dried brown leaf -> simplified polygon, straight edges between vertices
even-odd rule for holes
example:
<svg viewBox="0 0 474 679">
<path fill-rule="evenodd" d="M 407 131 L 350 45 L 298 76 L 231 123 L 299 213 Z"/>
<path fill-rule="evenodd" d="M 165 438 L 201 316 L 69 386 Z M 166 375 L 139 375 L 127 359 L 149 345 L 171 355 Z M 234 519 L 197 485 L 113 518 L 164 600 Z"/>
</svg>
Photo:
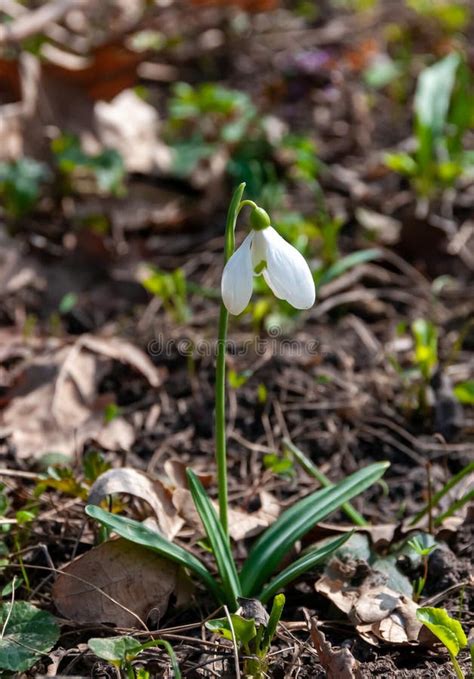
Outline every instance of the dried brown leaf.
<svg viewBox="0 0 474 679">
<path fill-rule="evenodd" d="M 161 372 L 144 352 L 134 345 L 128 342 L 115 337 L 109 338 L 104 338 L 91 335 L 83 335 L 79 341 L 81 346 L 93 352 L 120 362 L 127 364 L 143 375 L 149 382 L 152 387 L 159 387 L 162 381 Z"/>
<path fill-rule="evenodd" d="M 108 495 L 118 493 L 125 493 L 144 499 L 152 508 L 156 515 L 160 531 L 170 540 L 177 535 L 184 522 L 177 514 L 176 510 L 172 503 L 170 494 L 159 480 L 152 480 L 143 473 L 131 468 L 120 468 L 106 471 L 97 478 L 90 490 L 88 501 L 92 504 L 99 504 L 102 499 Z"/>
<path fill-rule="evenodd" d="M 236 542 L 257 535 L 274 522 L 279 515 L 281 509 L 280 505 L 272 495 L 266 491 L 259 492 L 260 504 L 260 508 L 255 512 L 250 513 L 242 510 L 234 509 L 229 509 L 229 531 L 231 536 Z"/>
<path fill-rule="evenodd" d="M 310 618 L 311 632 L 311 638 L 319 657 L 320 661 L 327 673 L 328 679 L 362 679 L 362 674 L 360 670 L 358 661 L 356 660 L 348 648 L 333 649 L 331 643 L 327 641 L 324 634 L 318 627 L 315 618 Z"/>
<path fill-rule="evenodd" d="M 162 172 L 171 166 L 172 160 L 171 151 L 164 143 L 160 142 L 157 135 L 158 123 L 158 114 L 156 109 L 142 99 L 132 90 L 124 90 L 110 102 L 100 101 L 96 103 L 95 110 L 98 132 L 100 140 L 105 147 L 113 148 L 120 152 L 126 168 L 129 172 L 138 172 L 146 174 L 159 167 Z"/>
<path fill-rule="evenodd" d="M 52 341 L 42 349 L 42 353 L 25 362 L 16 384 L 6 395 L 8 403 L 0 418 L 1 433 L 5 436 L 10 436 L 20 458 L 33 457 L 37 458 L 50 451 L 71 455 L 88 440 L 93 440 L 105 449 L 116 450 L 129 448 L 135 439 L 135 430 L 124 417 L 117 417 L 107 424 L 103 416 L 105 404 L 103 396 L 99 396 L 98 389 L 101 379 L 110 369 L 112 360 L 127 363 L 146 378 L 153 388 L 161 383 L 160 373 L 142 351 L 129 343 L 116 339 L 106 339 L 85 335 L 72 345 Z"/>
<path fill-rule="evenodd" d="M 386 585 L 386 576 L 380 572 L 372 569 L 366 564 L 350 561 L 346 562 L 333 558 L 320 579 L 315 584 L 316 590 L 328 598 L 349 617 L 362 637 L 370 643 L 375 644 L 380 640 L 397 644 L 417 641 L 421 625 L 416 618 L 417 603 Z"/>
<path fill-rule="evenodd" d="M 169 598 L 176 586 L 177 574 L 176 565 L 143 547 L 122 539 L 118 539 L 103 543 L 69 563 L 58 577 L 53 587 L 52 594 L 54 603 L 61 614 L 80 623 L 110 623 L 122 627 L 137 627 L 142 620 L 144 623 L 152 610 L 162 616 L 167 609 Z"/>
</svg>

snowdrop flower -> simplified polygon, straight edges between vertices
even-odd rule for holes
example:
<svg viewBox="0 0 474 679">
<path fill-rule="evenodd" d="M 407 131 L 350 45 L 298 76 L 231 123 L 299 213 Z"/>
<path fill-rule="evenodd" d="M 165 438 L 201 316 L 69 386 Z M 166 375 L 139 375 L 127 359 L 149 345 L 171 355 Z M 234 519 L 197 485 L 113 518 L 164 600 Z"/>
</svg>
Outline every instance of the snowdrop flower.
<svg viewBox="0 0 474 679">
<path fill-rule="evenodd" d="M 221 284 L 221 291 L 224 304 L 229 312 L 234 315 L 240 314 L 250 302 L 253 286 L 253 276 L 261 274 L 277 298 L 285 300 L 297 309 L 306 309 L 311 307 L 315 300 L 315 285 L 310 269 L 303 256 L 293 246 L 286 242 L 270 224 L 269 216 L 263 209 L 256 207 L 251 214 L 251 223 L 252 229 L 241 245 L 230 258 L 224 268 Z"/>
</svg>

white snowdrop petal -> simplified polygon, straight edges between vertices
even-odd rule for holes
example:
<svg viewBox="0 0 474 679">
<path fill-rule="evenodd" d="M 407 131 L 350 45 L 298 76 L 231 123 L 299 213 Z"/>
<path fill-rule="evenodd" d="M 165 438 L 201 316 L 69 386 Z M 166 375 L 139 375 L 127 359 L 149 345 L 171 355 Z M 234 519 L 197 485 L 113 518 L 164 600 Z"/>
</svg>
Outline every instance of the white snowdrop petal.
<svg viewBox="0 0 474 679">
<path fill-rule="evenodd" d="M 315 284 L 309 266 L 301 253 L 283 239 L 273 227 L 268 227 L 261 232 L 267 243 L 266 252 L 267 267 L 264 273 L 264 278 L 276 296 L 287 301 L 297 309 L 309 309 L 315 302 Z"/>
<path fill-rule="evenodd" d="M 224 268 L 221 284 L 221 292 L 224 304 L 229 312 L 234 315 L 240 314 L 248 304 L 251 297 L 253 285 L 253 273 L 251 249 L 253 233 L 251 232 L 245 239 L 241 245 L 229 259 Z"/>
<path fill-rule="evenodd" d="M 267 242 L 263 235 L 263 234 L 267 229 L 256 231 L 253 232 L 254 236 L 253 238 L 251 252 L 252 250 L 252 262 L 254 270 L 263 262 L 266 261 Z"/>
</svg>

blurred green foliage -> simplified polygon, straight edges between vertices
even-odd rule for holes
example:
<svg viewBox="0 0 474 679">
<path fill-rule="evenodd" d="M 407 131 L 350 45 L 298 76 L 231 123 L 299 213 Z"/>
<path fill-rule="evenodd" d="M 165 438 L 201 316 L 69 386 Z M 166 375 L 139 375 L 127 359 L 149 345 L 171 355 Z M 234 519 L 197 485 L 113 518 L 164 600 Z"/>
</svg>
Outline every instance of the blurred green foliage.
<svg viewBox="0 0 474 679">
<path fill-rule="evenodd" d="M 5 207 L 6 213 L 12 217 L 17 218 L 27 214 L 36 204 L 40 196 L 41 185 L 49 179 L 51 174 L 47 166 L 43 163 L 38 162 L 31 158 L 26 157 L 13 161 L 0 163 L 0 198 L 3 202 Z"/>
<path fill-rule="evenodd" d="M 179 268 L 171 272 L 166 272 L 154 267 L 149 266 L 149 275 L 142 280 L 142 284 L 145 288 L 149 292 L 162 300 L 164 307 L 178 323 L 185 323 L 189 320 L 190 312 L 187 302 L 187 286 L 186 277 L 184 271 Z"/>
<path fill-rule="evenodd" d="M 449 33 L 460 31 L 466 28 L 469 22 L 471 14 L 471 9 L 466 2 L 454 2 L 451 0 L 405 0 L 406 5 L 422 16 L 428 18 L 435 20 L 443 30 Z"/>
<path fill-rule="evenodd" d="M 119 196 L 124 193 L 124 187 L 125 169 L 121 155 L 115 149 L 106 149 L 95 155 L 88 154 L 83 151 L 78 137 L 70 134 L 64 134 L 54 139 L 51 145 L 58 171 L 68 180 L 72 188 L 79 175 L 92 179 L 98 192 L 104 195 L 114 195 Z"/>
<path fill-rule="evenodd" d="M 422 71 L 418 79 L 414 102 L 416 150 L 412 153 L 390 153 L 385 156 L 385 161 L 388 167 L 397 172 L 410 178 L 414 188 L 420 197 L 431 197 L 437 190 L 453 186 L 458 178 L 474 172 L 474 152 L 464 150 L 463 144 L 465 133 L 474 126 L 474 96 L 472 88 L 472 79 L 468 68 L 459 54 L 452 53 Z"/>
</svg>

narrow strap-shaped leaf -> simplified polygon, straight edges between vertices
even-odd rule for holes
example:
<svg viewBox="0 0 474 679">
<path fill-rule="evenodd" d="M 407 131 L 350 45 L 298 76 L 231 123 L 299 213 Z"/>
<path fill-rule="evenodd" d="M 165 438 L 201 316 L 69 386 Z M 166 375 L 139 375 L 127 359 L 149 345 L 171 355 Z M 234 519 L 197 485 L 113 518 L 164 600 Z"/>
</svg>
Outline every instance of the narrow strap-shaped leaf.
<svg viewBox="0 0 474 679">
<path fill-rule="evenodd" d="M 466 476 L 470 475 L 474 470 L 474 462 L 471 462 L 455 475 L 449 479 L 449 481 L 445 484 L 441 490 L 434 494 L 430 502 L 414 517 L 410 523 L 410 525 L 414 525 L 417 523 L 429 512 L 430 508 L 436 507 L 441 499 L 458 483 Z"/>
<path fill-rule="evenodd" d="M 255 595 L 276 569 L 283 558 L 296 541 L 312 528 L 317 523 L 350 499 L 362 492 L 380 478 L 389 465 L 389 462 L 380 462 L 369 466 L 354 473 L 335 486 L 319 490 L 298 502 L 280 516 L 263 534 L 253 546 L 239 576 L 244 597 Z"/>
<path fill-rule="evenodd" d="M 318 563 L 322 561 L 334 551 L 344 544 L 353 533 L 347 533 L 310 552 L 294 562 L 288 567 L 282 571 L 263 589 L 258 598 L 264 603 L 280 589 L 290 582 L 309 570 Z"/>
<path fill-rule="evenodd" d="M 204 526 L 205 531 L 213 552 L 226 596 L 228 604 L 234 612 L 238 608 L 237 597 L 241 596 L 241 590 L 240 583 L 228 540 L 224 532 L 216 512 L 201 483 L 192 470 L 188 469 L 187 474 L 190 490 L 196 508 Z"/>
<path fill-rule="evenodd" d="M 264 633 L 261 646 L 261 650 L 267 653 L 270 648 L 270 646 L 277 629 L 285 603 L 285 595 L 282 593 L 275 595 L 273 602 L 269 620 Z"/>
<path fill-rule="evenodd" d="M 186 550 L 168 540 L 158 533 L 139 522 L 129 518 L 110 513 L 95 505 L 88 505 L 85 510 L 87 514 L 109 528 L 122 537 L 134 543 L 142 545 L 178 563 L 194 572 L 204 583 L 220 603 L 225 603 L 224 594 L 216 581 L 208 570 L 196 557 Z"/>
</svg>

